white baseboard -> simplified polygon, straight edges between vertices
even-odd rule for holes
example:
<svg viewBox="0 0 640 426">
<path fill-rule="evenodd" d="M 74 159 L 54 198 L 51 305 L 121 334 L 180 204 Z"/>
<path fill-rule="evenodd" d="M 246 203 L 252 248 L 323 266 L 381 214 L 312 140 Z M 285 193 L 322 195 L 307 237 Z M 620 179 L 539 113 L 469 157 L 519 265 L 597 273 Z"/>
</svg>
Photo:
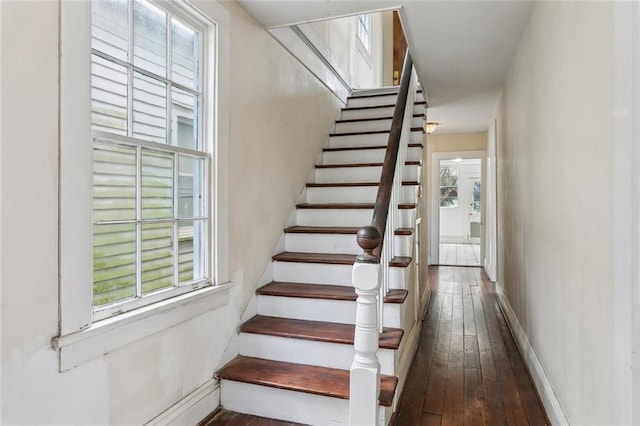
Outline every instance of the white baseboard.
<svg viewBox="0 0 640 426">
<path fill-rule="evenodd" d="M 504 294 L 504 290 L 500 284 L 496 282 L 496 290 L 500 306 L 504 314 L 509 327 L 531 376 L 550 421 L 554 425 L 568 425 L 569 423 L 560 403 L 554 391 L 550 381 L 545 371 L 518 320 L 507 299 Z"/>
<path fill-rule="evenodd" d="M 220 387 L 218 379 L 211 379 L 190 393 L 157 416 L 146 423 L 146 425 L 195 425 L 216 409 L 220 404 Z"/>
</svg>

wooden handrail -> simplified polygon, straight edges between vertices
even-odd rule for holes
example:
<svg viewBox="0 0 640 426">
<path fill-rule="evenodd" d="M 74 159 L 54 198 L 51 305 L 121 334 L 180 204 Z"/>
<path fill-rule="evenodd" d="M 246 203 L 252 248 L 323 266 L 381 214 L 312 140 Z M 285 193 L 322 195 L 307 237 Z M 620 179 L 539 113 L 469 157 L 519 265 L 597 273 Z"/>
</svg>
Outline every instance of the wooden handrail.
<svg viewBox="0 0 640 426">
<path fill-rule="evenodd" d="M 396 167 L 405 112 L 406 104 L 411 78 L 413 64 L 409 51 L 407 50 L 404 61 L 397 101 L 395 107 L 382 171 L 373 214 L 371 226 L 362 228 L 358 233 L 359 241 L 374 240 L 378 243 L 371 254 L 358 260 L 371 262 L 373 256 L 379 259 L 384 240 Z M 378 231 L 378 236 L 374 235 L 372 227 Z"/>
</svg>

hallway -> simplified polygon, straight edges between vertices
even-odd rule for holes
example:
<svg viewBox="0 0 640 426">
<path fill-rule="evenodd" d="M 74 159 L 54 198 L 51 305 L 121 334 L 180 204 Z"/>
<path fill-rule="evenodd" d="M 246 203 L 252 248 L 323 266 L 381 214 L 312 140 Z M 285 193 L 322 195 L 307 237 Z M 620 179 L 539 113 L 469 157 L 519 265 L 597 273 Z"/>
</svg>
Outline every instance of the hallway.
<svg viewBox="0 0 640 426">
<path fill-rule="evenodd" d="M 548 422 L 494 295 L 494 286 L 478 268 L 440 267 L 430 267 L 430 275 L 432 295 L 421 332 L 420 342 L 393 424 L 397 426 L 410 425 L 443 425 L 482 424 L 541 425 Z"/>
</svg>

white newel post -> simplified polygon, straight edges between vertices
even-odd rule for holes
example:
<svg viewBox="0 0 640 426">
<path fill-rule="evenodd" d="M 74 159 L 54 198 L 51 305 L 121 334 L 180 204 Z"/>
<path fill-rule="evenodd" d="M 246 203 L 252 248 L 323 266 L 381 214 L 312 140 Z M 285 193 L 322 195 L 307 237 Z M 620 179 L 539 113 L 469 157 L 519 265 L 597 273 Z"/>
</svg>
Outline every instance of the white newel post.
<svg viewBox="0 0 640 426">
<path fill-rule="evenodd" d="M 359 230 L 357 234 L 357 240 L 364 253 L 359 256 L 354 264 L 352 275 L 353 285 L 358 296 L 357 300 L 354 344 L 355 354 L 350 373 L 350 426 L 370 426 L 377 425 L 378 401 L 380 386 L 380 367 L 377 355 L 379 340 L 378 317 L 378 297 L 380 285 L 380 257 L 373 255 L 373 251 L 380 243 L 380 234 L 376 228 L 369 226 Z"/>
</svg>

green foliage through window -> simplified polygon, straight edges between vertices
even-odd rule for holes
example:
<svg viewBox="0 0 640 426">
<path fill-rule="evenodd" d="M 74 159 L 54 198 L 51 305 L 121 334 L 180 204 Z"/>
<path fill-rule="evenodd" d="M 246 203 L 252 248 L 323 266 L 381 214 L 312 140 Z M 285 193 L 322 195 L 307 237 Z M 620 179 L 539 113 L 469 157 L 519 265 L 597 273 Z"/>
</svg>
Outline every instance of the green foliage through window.
<svg viewBox="0 0 640 426">
<path fill-rule="evenodd" d="M 440 207 L 458 207 L 458 169 L 455 167 L 441 166 L 440 171 Z"/>
</svg>

